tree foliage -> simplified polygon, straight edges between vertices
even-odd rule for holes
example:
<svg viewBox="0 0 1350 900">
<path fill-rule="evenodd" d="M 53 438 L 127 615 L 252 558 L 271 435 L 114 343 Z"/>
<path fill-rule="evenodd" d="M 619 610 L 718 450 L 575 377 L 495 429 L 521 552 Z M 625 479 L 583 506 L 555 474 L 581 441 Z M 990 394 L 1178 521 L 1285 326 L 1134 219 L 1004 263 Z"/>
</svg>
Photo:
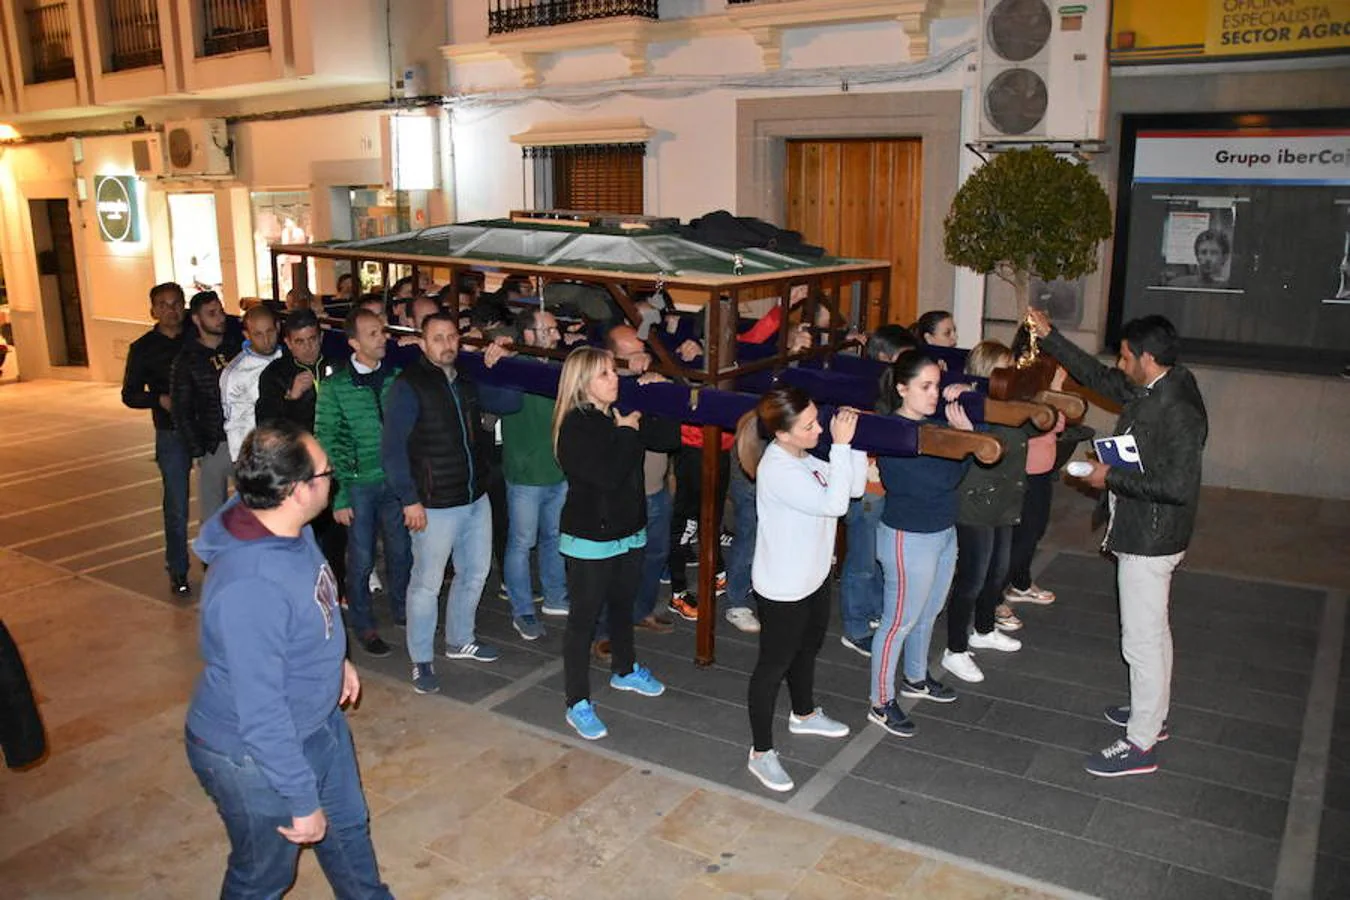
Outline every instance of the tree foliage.
<svg viewBox="0 0 1350 900">
<path fill-rule="evenodd" d="M 1074 279 L 1097 269 L 1097 246 L 1112 235 L 1110 200 L 1096 177 L 1083 165 L 1061 158 L 1042 146 L 1001 152 L 967 179 L 957 193 L 944 224 L 944 251 L 947 261 L 984 274 L 994 273 L 1013 284 L 1024 300 L 1029 277 Z"/>
</svg>

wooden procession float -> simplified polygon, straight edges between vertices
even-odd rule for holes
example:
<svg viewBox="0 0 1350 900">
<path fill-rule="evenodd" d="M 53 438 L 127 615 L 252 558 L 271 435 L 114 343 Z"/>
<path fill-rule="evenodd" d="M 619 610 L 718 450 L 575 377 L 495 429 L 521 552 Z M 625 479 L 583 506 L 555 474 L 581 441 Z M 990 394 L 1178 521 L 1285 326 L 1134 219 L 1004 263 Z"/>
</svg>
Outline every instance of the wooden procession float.
<svg viewBox="0 0 1350 900">
<path fill-rule="evenodd" d="M 722 437 L 775 382 L 802 386 L 816 401 L 828 437 L 828 419 L 840 404 L 870 410 L 875 399 L 878 364 L 847 353 L 858 345 L 849 328 L 865 329 L 889 320 L 889 262 L 837 258 L 756 247 L 728 249 L 700 241 L 674 220 L 551 211 L 514 213 L 510 218 L 443 225 L 379 238 L 271 247 L 274 292 L 279 291 L 279 257 L 293 257 L 296 283 L 303 285 L 310 259 L 346 264 L 358 278 L 363 267 L 378 266 L 387 299 L 392 266 L 410 269 L 414 285 L 423 271 L 448 272 L 451 286 L 466 272 L 491 272 L 529 279 L 537 299 L 526 302 L 550 309 L 550 286 L 578 284 L 608 300 L 612 324 L 642 322 L 636 300 L 643 293 L 662 292 L 703 318 L 703 356 L 687 364 L 659 339 L 649 341 L 653 370 L 670 381 L 643 385 L 624 378 L 618 405 L 701 428 L 702 459 L 696 664 L 714 663 L 716 556 L 722 510 L 716 504 Z M 853 446 L 876 455 L 928 455 L 959 459 L 969 454 L 989 465 L 1002 456 L 1002 444 L 992 435 L 914 423 L 899 417 L 861 416 Z M 516 353 L 487 370 L 480 353 L 462 352 L 458 365 L 474 381 L 555 397 L 560 366 L 539 364 L 539 357 L 561 361 L 569 351 L 517 346 Z M 1059 400 L 1019 375 L 1001 397 L 991 391 L 969 391 L 959 399 L 972 421 L 1020 424 L 1029 419 L 1043 430 L 1053 426 Z M 756 301 L 778 320 L 774 339 L 760 346 L 738 341 L 739 310 Z M 818 341 L 803 350 L 788 348 L 794 320 L 814 324 L 818 315 L 828 323 L 814 328 Z M 459 296 L 452 286 L 448 299 L 452 311 L 459 312 Z M 465 346 L 481 345 L 484 341 L 464 338 Z M 963 364 L 963 353 L 950 356 Z"/>
</svg>

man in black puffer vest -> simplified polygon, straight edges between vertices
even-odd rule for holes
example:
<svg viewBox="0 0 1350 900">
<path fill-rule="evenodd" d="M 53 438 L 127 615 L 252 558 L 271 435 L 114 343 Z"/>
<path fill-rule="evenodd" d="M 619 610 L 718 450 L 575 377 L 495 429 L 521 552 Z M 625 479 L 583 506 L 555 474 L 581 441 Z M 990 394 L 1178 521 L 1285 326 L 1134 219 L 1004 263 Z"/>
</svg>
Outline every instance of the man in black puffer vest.
<svg viewBox="0 0 1350 900">
<path fill-rule="evenodd" d="M 224 424 L 225 418 L 220 389 L 220 374 L 242 347 L 230 330 L 221 300 L 214 291 L 203 291 L 193 296 L 189 304 L 190 318 L 195 330 L 186 337 L 171 371 L 171 414 L 175 432 L 184 443 L 198 470 L 199 521 L 205 523 L 225 503 L 232 467 Z"/>
<path fill-rule="evenodd" d="M 411 534 L 414 561 L 407 599 L 407 645 L 413 665 L 413 684 L 418 693 L 432 693 L 440 689 L 432 664 L 437 617 L 437 603 L 447 563 L 453 558 L 455 571 L 446 604 L 446 657 L 493 663 L 499 652 L 476 641 L 474 631 L 476 611 L 491 564 L 492 514 L 486 494 L 492 437 L 482 426 L 479 390 L 454 368 L 459 350 L 459 329 L 454 315 L 436 312 L 424 321 L 421 339 L 423 354 L 400 375 L 390 390 L 385 415 L 381 454 L 387 479 L 403 505 L 405 522 Z M 505 351 L 495 344 L 487 350 L 494 358 Z"/>
</svg>

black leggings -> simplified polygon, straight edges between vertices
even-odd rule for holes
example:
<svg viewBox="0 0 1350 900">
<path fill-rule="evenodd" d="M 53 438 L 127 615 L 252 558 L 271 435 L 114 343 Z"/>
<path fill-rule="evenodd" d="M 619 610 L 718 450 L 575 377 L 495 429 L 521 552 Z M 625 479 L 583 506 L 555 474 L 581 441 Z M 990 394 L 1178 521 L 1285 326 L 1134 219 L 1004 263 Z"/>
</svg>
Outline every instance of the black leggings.
<svg viewBox="0 0 1350 900">
<path fill-rule="evenodd" d="M 590 698 L 590 651 L 600 611 L 607 608 L 612 671 L 620 676 L 633 672 L 635 658 L 632 611 L 641 576 L 644 550 L 638 547 L 618 556 L 599 560 L 566 558 L 566 578 L 570 606 L 564 635 L 563 650 L 566 703 L 569 708 L 578 701 Z"/>
<path fill-rule="evenodd" d="M 948 650 L 954 654 L 968 651 L 968 634 L 973 612 L 975 630 L 986 635 L 995 629 L 995 613 L 1006 579 L 1013 526 L 973 526 L 957 524 L 958 552 L 953 582 L 947 605 Z"/>
<path fill-rule="evenodd" d="M 830 614 L 828 578 L 816 591 L 801 600 L 788 602 L 769 600 L 755 594 L 761 625 L 758 660 L 749 682 L 748 703 L 754 750 L 760 753 L 773 748 L 773 720 L 779 688 L 785 677 L 789 688 L 792 711 L 800 717 L 808 715 L 815 710 L 813 687 L 815 660 L 823 644 Z"/>
<path fill-rule="evenodd" d="M 1009 585 L 1019 590 L 1028 590 L 1032 584 L 1031 567 L 1037 547 L 1047 528 L 1050 517 L 1054 483 L 1058 474 L 1053 471 L 1042 474 L 1028 476 L 1020 522 L 1013 527 L 1009 569 L 1007 579 Z"/>
</svg>

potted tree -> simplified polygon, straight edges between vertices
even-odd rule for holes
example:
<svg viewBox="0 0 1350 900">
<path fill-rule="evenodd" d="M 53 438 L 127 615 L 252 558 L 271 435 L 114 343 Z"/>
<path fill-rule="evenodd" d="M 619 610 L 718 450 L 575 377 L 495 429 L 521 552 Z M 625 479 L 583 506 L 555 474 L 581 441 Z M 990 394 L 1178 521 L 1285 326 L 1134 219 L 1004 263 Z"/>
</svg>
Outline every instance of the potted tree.
<svg viewBox="0 0 1350 900">
<path fill-rule="evenodd" d="M 948 261 L 986 275 L 993 274 L 1009 283 L 1015 291 L 1019 310 L 1027 307 L 1032 277 L 1046 281 L 1078 278 L 1097 269 L 1097 246 L 1112 235 L 1110 202 L 1098 179 L 1083 165 L 1061 157 L 1043 146 L 1003 151 L 971 175 L 958 190 L 944 225 L 944 254 Z"/>
</svg>

